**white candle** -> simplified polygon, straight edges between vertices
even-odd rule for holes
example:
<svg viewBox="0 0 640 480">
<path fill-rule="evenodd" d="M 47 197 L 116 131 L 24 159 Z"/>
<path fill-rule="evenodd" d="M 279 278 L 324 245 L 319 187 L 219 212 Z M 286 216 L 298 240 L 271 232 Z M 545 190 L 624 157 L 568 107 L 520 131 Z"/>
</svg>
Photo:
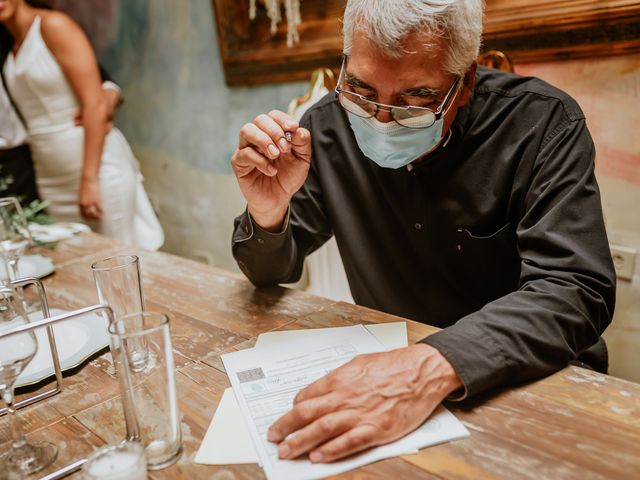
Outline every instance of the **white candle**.
<svg viewBox="0 0 640 480">
<path fill-rule="evenodd" d="M 83 467 L 83 476 L 84 480 L 147 480 L 147 474 L 146 461 L 142 445 L 135 443 L 125 443 L 120 445 L 107 447 L 97 451 L 89 458 Z"/>
</svg>

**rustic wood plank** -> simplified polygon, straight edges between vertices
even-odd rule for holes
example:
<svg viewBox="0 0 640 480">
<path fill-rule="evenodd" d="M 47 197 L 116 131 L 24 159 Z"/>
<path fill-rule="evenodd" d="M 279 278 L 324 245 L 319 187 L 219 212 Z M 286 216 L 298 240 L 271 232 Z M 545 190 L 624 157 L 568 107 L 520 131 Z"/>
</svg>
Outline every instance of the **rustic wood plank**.
<svg viewBox="0 0 640 480">
<path fill-rule="evenodd" d="M 218 403 L 225 389 L 230 387 L 231 385 L 226 374 L 220 370 L 203 363 L 198 362 L 190 365 L 180 370 L 180 373 L 186 376 L 201 386 L 205 388 L 213 394 L 216 401 Z"/>
<path fill-rule="evenodd" d="M 525 446 L 538 456 L 552 458 L 548 463 L 558 465 L 564 464 L 567 470 L 575 473 L 588 472 L 607 478 L 624 478 L 624 474 L 633 470 L 637 465 L 637 460 L 640 453 L 640 432 L 632 427 L 608 420 L 580 409 L 575 409 L 549 400 L 530 393 L 524 388 L 507 391 L 480 402 L 472 402 L 471 408 L 452 406 L 452 411 L 471 430 L 472 436 L 490 434 L 500 438 L 502 442 L 511 442 L 514 446 Z"/>
<path fill-rule="evenodd" d="M 439 479 L 440 477 L 427 472 L 411 463 L 405 462 L 400 458 L 394 458 L 364 466 L 358 469 L 336 476 L 327 478 L 345 480 L 386 480 L 394 478 L 397 479 Z"/>
<path fill-rule="evenodd" d="M 28 440 L 33 441 L 48 441 L 55 444 L 58 448 L 58 455 L 56 461 L 50 466 L 30 478 L 39 478 L 46 475 L 89 455 L 94 450 L 104 445 L 104 441 L 95 435 L 78 422 L 72 418 L 68 418 L 61 421 L 54 423 L 27 435 Z M 0 445 L 0 452 L 4 452 L 8 445 Z M 71 478 L 80 478 L 80 474 L 76 474 L 76 476 Z"/>
<path fill-rule="evenodd" d="M 516 392 L 522 391 L 554 403 L 569 407 L 578 411 L 596 415 L 602 419 L 612 421 L 640 429 L 640 385 L 621 379 L 609 376 L 574 366 L 570 366 L 556 374 L 529 385 L 524 389 Z M 640 445 L 637 456 L 640 457 Z"/>
<path fill-rule="evenodd" d="M 471 437 L 446 444 L 423 449 L 418 454 L 401 457 L 406 461 L 440 478 L 452 479 L 510 479 L 535 480 L 542 479 L 585 480 L 604 480 L 606 477 L 565 460 L 534 449 L 523 443 L 519 444 L 504 439 L 499 435 L 487 431 L 471 430 Z"/>
<path fill-rule="evenodd" d="M 208 479 L 222 471 L 228 471 L 234 476 L 229 478 L 262 478 L 262 472 L 256 465 L 220 467 L 198 465 L 193 463 L 193 459 L 198 449 L 211 420 L 221 396 L 221 392 L 213 394 L 210 382 L 206 388 L 197 383 L 191 377 L 181 372 L 176 378 L 180 410 L 182 414 L 183 454 L 176 464 L 163 470 L 153 472 L 151 477 L 157 479 L 169 478 L 174 479 Z M 109 443 L 116 443 L 125 437 L 125 432 L 121 406 L 119 398 L 115 398 L 74 415 L 84 426 Z M 192 376 L 197 370 L 189 366 L 189 372 Z M 216 370 L 206 367 L 213 372 Z M 216 379 L 220 379 L 219 372 Z"/>
<path fill-rule="evenodd" d="M 46 401 L 42 401 L 27 407 L 23 408 L 18 411 L 19 420 L 24 432 L 28 433 L 59 421 L 64 417 L 51 405 Z M 5 414 L 0 419 L 0 444 L 10 440 L 9 417 Z M 19 401 L 26 396 L 31 396 L 34 392 L 30 392 L 25 394 L 17 395 L 16 397 Z M 51 384 L 46 386 L 50 388 Z"/>
<path fill-rule="evenodd" d="M 47 424 L 55 423 L 77 412 L 119 395 L 120 391 L 118 382 L 115 377 L 115 371 L 110 362 L 110 353 L 105 353 L 100 360 L 96 359 L 88 362 L 77 368 L 65 373 L 62 392 L 46 400 L 24 408 L 19 411 L 19 415 L 24 422 L 24 431 L 29 432 L 41 428 Z M 6 415 L 0 418 L 0 442 L 5 441 L 9 436 L 7 419 Z M 37 391 L 47 388 L 51 385 L 45 385 Z"/>
<path fill-rule="evenodd" d="M 116 241 L 100 235 L 92 233 L 85 233 L 74 236 L 70 239 L 58 243 L 54 248 L 34 247 L 29 249 L 28 254 L 38 254 L 52 258 L 55 266 L 59 267 L 71 262 L 81 261 L 87 256 L 95 255 L 113 248 L 119 244 Z"/>
</svg>

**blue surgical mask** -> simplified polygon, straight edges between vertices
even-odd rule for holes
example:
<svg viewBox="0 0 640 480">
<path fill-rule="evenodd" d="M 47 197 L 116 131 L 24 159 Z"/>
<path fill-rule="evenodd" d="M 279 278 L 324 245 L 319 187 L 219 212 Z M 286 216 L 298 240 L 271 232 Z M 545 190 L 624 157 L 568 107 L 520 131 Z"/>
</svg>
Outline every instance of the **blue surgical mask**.
<svg viewBox="0 0 640 480">
<path fill-rule="evenodd" d="M 443 134 L 444 115 L 430 127 L 418 129 L 407 128 L 393 121 L 386 123 L 381 122 L 374 117 L 368 118 L 363 118 L 347 111 L 349 121 L 359 147 L 365 155 L 380 166 L 386 168 L 398 169 L 407 165 L 434 149 L 441 142 Z"/>
</svg>

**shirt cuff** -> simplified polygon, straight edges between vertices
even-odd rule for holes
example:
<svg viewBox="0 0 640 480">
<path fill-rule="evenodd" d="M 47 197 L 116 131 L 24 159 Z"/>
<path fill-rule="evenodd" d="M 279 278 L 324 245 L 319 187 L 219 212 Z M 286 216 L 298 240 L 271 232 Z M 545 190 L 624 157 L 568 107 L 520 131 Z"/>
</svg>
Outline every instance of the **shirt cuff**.
<svg viewBox="0 0 640 480">
<path fill-rule="evenodd" d="M 419 341 L 437 349 L 450 363 L 458 375 L 464 387 L 452 393 L 446 400 L 453 401 L 460 401 L 497 386 L 503 383 L 506 375 L 507 362 L 499 346 L 486 332 L 469 322 L 459 322 Z"/>
<path fill-rule="evenodd" d="M 286 239 L 286 235 L 289 228 L 290 210 L 290 206 L 287 211 L 281 232 L 269 232 L 263 229 L 252 220 L 247 208 L 243 214 L 236 219 L 237 225 L 233 237 L 233 243 L 241 243 L 255 238 L 257 243 L 261 244 L 270 243 L 268 244 L 279 243 Z"/>
</svg>

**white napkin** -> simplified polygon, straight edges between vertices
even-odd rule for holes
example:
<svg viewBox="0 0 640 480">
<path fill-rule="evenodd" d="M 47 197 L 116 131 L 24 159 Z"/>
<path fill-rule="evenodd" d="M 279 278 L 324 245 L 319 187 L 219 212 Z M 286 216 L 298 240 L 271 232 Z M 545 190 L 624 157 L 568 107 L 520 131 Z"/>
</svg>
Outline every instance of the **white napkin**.
<svg viewBox="0 0 640 480">
<path fill-rule="evenodd" d="M 35 240 L 42 243 L 52 243 L 68 239 L 79 233 L 87 233 L 92 231 L 89 226 L 80 223 L 63 222 L 47 225 L 43 225 L 35 223 L 29 223 L 29 229 L 34 239 Z"/>
</svg>

